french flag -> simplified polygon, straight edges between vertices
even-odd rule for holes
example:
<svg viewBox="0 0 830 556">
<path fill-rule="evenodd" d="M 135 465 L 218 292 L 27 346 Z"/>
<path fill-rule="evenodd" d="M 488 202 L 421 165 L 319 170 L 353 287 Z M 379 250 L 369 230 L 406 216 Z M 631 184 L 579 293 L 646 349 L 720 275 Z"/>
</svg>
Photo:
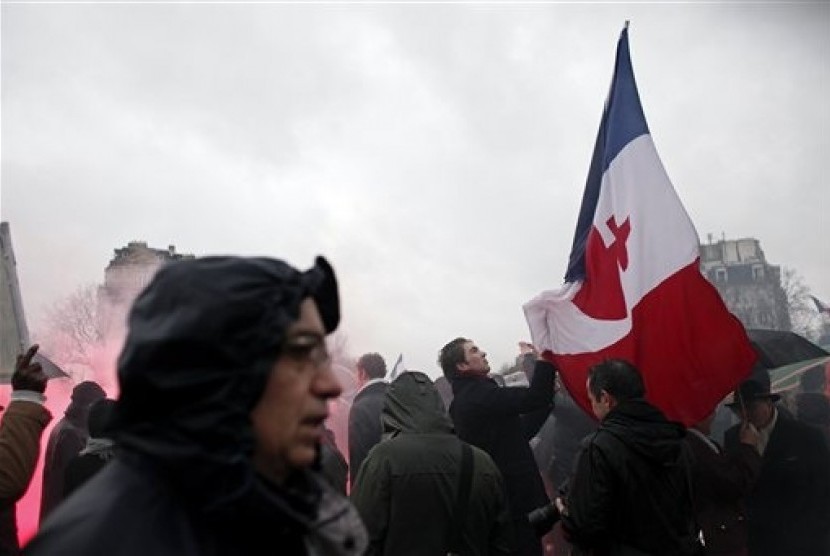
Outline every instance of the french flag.
<svg viewBox="0 0 830 556">
<path fill-rule="evenodd" d="M 564 286 L 557 290 L 545 291 L 523 306 L 534 344 L 559 368 L 563 384 L 589 415 L 591 411 L 586 389 L 587 371 L 593 365 L 611 357 L 625 359 L 637 366 L 643 375 L 649 400 L 670 418 L 688 425 L 701 421 L 750 371 L 756 357 L 742 324 L 728 311 L 716 290 L 700 272 L 698 235 L 665 171 L 653 143 L 640 102 L 629 55 L 628 23 L 619 38 L 612 86 L 604 108 L 578 220 Z"/>
</svg>

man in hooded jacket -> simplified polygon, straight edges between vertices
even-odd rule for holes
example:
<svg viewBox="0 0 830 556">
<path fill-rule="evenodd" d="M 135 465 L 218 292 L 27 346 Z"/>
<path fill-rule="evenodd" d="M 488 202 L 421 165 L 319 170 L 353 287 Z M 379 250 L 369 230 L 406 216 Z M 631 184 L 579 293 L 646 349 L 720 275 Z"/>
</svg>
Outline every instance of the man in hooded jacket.
<svg viewBox="0 0 830 556">
<path fill-rule="evenodd" d="M 513 538 L 501 474 L 487 453 L 470 445 L 472 460 L 469 496 L 462 500 L 462 515 L 456 515 L 463 442 L 456 437 L 440 396 L 430 378 L 419 372 L 409 371 L 402 374 L 389 386 L 381 415 L 384 440 L 372 449 L 361 467 L 351 496 L 369 531 L 370 547 L 367 556 L 404 556 L 441 555 L 448 554 L 454 525 L 459 530 L 460 545 L 454 548 L 465 556 L 513 554 Z"/>
<path fill-rule="evenodd" d="M 561 512 L 564 531 L 575 546 L 573 554 L 590 554 L 594 556 L 687 556 L 700 553 L 690 489 L 690 458 L 683 442 L 685 430 L 681 424 L 668 421 L 662 412 L 644 399 L 645 389 L 639 370 L 626 361 L 612 359 L 591 367 L 586 385 L 593 411 L 600 422 L 598 430 L 587 438 L 579 456 L 566 499 L 558 498 L 556 502 Z"/>
<path fill-rule="evenodd" d="M 89 409 L 93 403 L 106 397 L 105 391 L 94 381 L 84 381 L 74 386 L 70 403 L 65 411 L 64 416 L 55 426 L 50 433 L 44 458 L 40 513 L 40 521 L 43 522 L 48 514 L 61 503 L 65 496 L 64 489 L 65 470 L 69 462 L 76 457 L 85 446 L 89 437 L 88 421 Z"/>
<path fill-rule="evenodd" d="M 129 331 L 117 365 L 120 392 L 109 427 L 118 450 L 113 460 L 52 513 L 23 553 L 34 555 L 72 554 L 210 556 L 275 554 L 357 556 L 365 550 L 367 536 L 355 509 L 311 468 L 318 457 L 329 401 L 340 393 L 324 338 L 335 329 L 340 319 L 337 286 L 332 268 L 320 257 L 309 271 L 301 272 L 281 261 L 267 258 L 208 257 L 172 262 L 161 268 L 133 305 L 129 319 Z"/>
</svg>

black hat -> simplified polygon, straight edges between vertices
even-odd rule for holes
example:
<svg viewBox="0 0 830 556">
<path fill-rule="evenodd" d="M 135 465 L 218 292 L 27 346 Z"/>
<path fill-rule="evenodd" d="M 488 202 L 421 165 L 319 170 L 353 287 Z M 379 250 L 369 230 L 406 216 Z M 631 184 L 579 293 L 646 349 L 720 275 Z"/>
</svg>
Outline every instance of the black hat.
<svg viewBox="0 0 830 556">
<path fill-rule="evenodd" d="M 780 395 L 775 393 L 771 393 L 771 388 L 769 375 L 765 370 L 756 372 L 748 379 L 741 383 L 732 395 L 731 399 L 725 404 L 728 406 L 737 406 L 744 405 L 756 400 L 765 399 L 769 399 L 774 402 L 780 400 Z"/>
</svg>

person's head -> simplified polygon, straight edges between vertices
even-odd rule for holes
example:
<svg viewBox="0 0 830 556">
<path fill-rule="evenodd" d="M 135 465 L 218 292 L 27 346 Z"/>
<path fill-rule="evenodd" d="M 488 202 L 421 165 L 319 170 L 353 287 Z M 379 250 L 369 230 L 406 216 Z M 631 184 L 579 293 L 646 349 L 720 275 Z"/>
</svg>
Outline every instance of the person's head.
<svg viewBox="0 0 830 556">
<path fill-rule="evenodd" d="M 105 438 L 109 436 L 108 427 L 115 404 L 115 400 L 108 398 L 101 398 L 91 404 L 89 409 L 88 422 L 89 435 L 93 438 Z"/>
<path fill-rule="evenodd" d="M 106 393 L 103 388 L 93 381 L 84 381 L 74 386 L 71 396 L 71 401 L 65 412 L 66 417 L 81 426 L 86 427 L 90 406 L 95 402 L 106 397 Z"/>
<path fill-rule="evenodd" d="M 454 429 L 442 399 L 432 380 L 424 373 L 410 370 L 400 374 L 390 385 L 385 398 L 381 414 L 381 420 L 385 439 L 392 438 L 401 433 L 418 433 L 422 434 L 449 433 Z"/>
<path fill-rule="evenodd" d="M 608 359 L 590 368 L 586 385 L 593 412 L 598 419 L 602 420 L 618 404 L 627 400 L 645 397 L 645 387 L 639 370 L 627 361 L 619 359 Z"/>
<path fill-rule="evenodd" d="M 183 489 L 207 507 L 221 507 L 253 488 L 255 474 L 277 482 L 313 463 L 324 432 L 323 422 L 328 415 L 327 401 L 340 393 L 324 338 L 336 328 L 340 317 L 337 284 L 330 265 L 319 256 L 313 268 L 302 272 L 280 260 L 264 258 L 208 257 L 173 262 L 162 267 L 134 304 L 129 317 L 129 331 L 117 366 L 121 392 L 113 419 L 114 440 L 122 449 L 149 457 L 174 476 Z"/>
<path fill-rule="evenodd" d="M 490 367 L 486 357 L 486 353 L 478 348 L 471 340 L 459 337 L 451 341 L 443 347 L 439 353 L 438 362 L 444 374 L 449 380 L 461 376 L 486 376 L 490 371 Z"/>
<path fill-rule="evenodd" d="M 771 393 L 769 374 L 765 371 L 753 373 L 752 377 L 742 382 L 732 395 L 732 399 L 726 404 L 742 421 L 747 421 L 759 429 L 766 427 L 772 420 L 775 414 L 775 403 L 781 396 Z"/>
<path fill-rule="evenodd" d="M 387 370 L 385 362 L 381 355 L 377 353 L 368 353 L 361 356 L 358 360 L 356 366 L 358 374 L 358 379 L 361 384 L 373 379 L 381 379 L 385 377 Z"/>
</svg>

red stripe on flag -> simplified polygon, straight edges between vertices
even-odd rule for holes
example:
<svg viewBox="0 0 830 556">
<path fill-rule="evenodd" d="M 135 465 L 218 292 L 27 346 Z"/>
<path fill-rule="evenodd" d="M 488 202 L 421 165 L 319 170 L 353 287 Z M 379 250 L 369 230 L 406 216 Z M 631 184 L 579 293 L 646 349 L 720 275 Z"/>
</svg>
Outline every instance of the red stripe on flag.
<svg viewBox="0 0 830 556">
<path fill-rule="evenodd" d="M 647 399 L 662 410 L 669 418 L 689 426 L 706 417 L 735 386 L 737 382 L 748 376 L 756 356 L 750 345 L 743 326 L 734 316 L 724 310 L 722 301 L 717 291 L 700 273 L 699 262 L 695 260 L 646 294 L 632 311 L 632 330 L 628 335 L 614 344 L 596 352 L 571 355 L 558 355 L 547 352 L 546 356 L 559 368 L 563 383 L 574 398 L 588 413 L 592 413 L 586 390 L 587 373 L 591 366 L 610 358 L 621 358 L 635 363 L 642 373 L 647 389 Z"/>
</svg>

